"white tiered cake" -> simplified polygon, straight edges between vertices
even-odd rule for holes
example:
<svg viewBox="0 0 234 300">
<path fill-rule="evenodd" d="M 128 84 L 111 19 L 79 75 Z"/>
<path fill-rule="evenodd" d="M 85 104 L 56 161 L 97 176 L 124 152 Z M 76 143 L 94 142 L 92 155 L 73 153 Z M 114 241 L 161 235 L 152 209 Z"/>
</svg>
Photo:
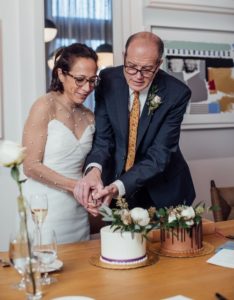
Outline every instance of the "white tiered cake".
<svg viewBox="0 0 234 300">
<path fill-rule="evenodd" d="M 100 260 L 105 263 L 111 264 L 124 265 L 128 265 L 141 263 L 147 260 L 146 249 L 146 241 L 143 237 L 141 233 L 134 232 L 134 234 L 128 231 L 122 232 L 120 230 L 114 231 L 114 227 L 106 226 L 101 229 L 101 255 Z"/>
</svg>

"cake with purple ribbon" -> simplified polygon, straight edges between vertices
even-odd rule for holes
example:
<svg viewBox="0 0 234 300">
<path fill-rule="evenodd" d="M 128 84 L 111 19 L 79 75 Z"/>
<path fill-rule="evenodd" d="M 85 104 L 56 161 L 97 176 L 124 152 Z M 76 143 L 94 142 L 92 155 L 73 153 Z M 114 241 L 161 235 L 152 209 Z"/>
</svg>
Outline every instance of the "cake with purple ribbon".
<svg viewBox="0 0 234 300">
<path fill-rule="evenodd" d="M 120 229 L 114 231 L 116 228 L 110 226 L 106 226 L 101 229 L 101 255 L 100 260 L 105 263 L 114 264 L 123 264 L 127 265 L 141 263 L 147 260 L 146 249 L 146 241 L 143 237 L 141 233 L 134 233 L 134 237 L 131 232 L 126 231 L 122 233 Z"/>
<path fill-rule="evenodd" d="M 131 266 L 143 264 L 147 261 L 146 242 L 146 234 L 157 225 L 154 220 L 155 216 L 155 208 L 149 208 L 148 210 L 138 207 L 129 210 L 127 202 L 121 198 L 116 201 L 116 208 L 112 209 L 107 206 L 103 205 L 99 210 L 103 217 L 103 221 L 111 223 L 111 225 L 103 227 L 100 232 L 101 238 L 101 249 L 100 262 L 112 265 Z"/>
</svg>

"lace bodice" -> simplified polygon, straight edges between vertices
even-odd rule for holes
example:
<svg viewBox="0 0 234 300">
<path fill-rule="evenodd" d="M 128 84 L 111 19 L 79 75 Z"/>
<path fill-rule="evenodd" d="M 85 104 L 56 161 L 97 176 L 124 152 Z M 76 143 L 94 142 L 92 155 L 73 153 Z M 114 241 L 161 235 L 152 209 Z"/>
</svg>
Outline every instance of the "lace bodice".
<svg viewBox="0 0 234 300">
<path fill-rule="evenodd" d="M 31 110 L 25 125 L 23 137 L 23 144 L 27 149 L 24 164 L 24 171 L 26 176 L 47 185 L 68 191 L 72 191 L 75 184 L 74 180 L 76 172 L 81 172 L 82 164 L 87 154 L 90 150 L 94 131 L 94 122 L 93 113 L 82 105 L 75 105 L 66 99 L 64 95 L 58 92 L 50 92 L 36 101 Z M 66 169 L 60 168 L 66 160 Z M 74 151 L 75 155 L 71 155 Z"/>
</svg>

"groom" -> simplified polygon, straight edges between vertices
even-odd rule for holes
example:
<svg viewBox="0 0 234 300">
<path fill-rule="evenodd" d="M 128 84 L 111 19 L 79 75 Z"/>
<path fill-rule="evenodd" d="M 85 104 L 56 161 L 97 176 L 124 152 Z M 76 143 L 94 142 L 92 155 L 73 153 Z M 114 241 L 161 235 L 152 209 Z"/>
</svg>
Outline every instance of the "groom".
<svg viewBox="0 0 234 300">
<path fill-rule="evenodd" d="M 95 108 L 96 130 L 92 149 L 86 160 L 85 177 L 75 186 L 74 193 L 77 200 L 90 212 L 94 215 L 98 214 L 98 207 L 92 204 L 92 200 L 102 199 L 105 204 L 110 205 L 113 198 L 120 196 L 125 197 L 130 207 L 141 207 L 146 208 L 153 206 L 159 208 L 173 206 L 184 203 L 190 205 L 195 197 L 194 187 L 188 166 L 183 157 L 179 147 L 180 127 L 191 93 L 188 87 L 159 68 L 161 64 L 164 46 L 162 40 L 151 32 L 140 32 L 130 36 L 126 44 L 124 58 L 124 65 L 103 70 L 100 74 L 101 82 L 96 91 L 96 104 Z M 106 184 L 110 184 L 103 188 L 102 178 L 107 178 Z"/>
</svg>

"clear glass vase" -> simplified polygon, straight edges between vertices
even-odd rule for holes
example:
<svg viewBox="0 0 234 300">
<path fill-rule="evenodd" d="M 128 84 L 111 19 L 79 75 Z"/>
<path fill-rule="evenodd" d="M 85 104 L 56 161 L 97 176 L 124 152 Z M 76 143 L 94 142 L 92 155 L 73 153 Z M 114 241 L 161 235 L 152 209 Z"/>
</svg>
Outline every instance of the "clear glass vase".
<svg viewBox="0 0 234 300">
<path fill-rule="evenodd" d="M 11 236 L 9 250 L 9 257 L 12 264 L 22 277 L 21 282 L 15 286 L 19 289 L 23 289 L 26 291 L 27 299 L 32 300 L 37 300 L 41 298 L 40 276 L 39 265 L 38 260 L 32 256 L 32 252 L 31 241 L 28 230 L 27 225 L 27 215 L 25 198 L 21 195 L 17 197 L 19 217 L 19 224 L 18 228 Z"/>
<path fill-rule="evenodd" d="M 37 258 L 34 257 L 32 258 L 27 259 L 25 270 L 25 288 L 27 299 L 28 300 L 37 300 L 41 299 L 42 295 L 41 286 L 41 279 L 40 268 L 40 264 Z"/>
<path fill-rule="evenodd" d="M 17 199 L 18 204 L 19 216 L 19 224 L 18 229 L 17 229 L 11 233 L 10 237 L 9 246 L 9 259 L 11 263 L 17 271 L 22 277 L 20 282 L 14 285 L 15 288 L 20 289 L 20 290 L 25 289 L 25 267 L 26 261 L 29 256 L 29 252 L 28 237 L 26 223 L 26 211 L 24 208 L 24 199 L 21 195 Z"/>
</svg>

